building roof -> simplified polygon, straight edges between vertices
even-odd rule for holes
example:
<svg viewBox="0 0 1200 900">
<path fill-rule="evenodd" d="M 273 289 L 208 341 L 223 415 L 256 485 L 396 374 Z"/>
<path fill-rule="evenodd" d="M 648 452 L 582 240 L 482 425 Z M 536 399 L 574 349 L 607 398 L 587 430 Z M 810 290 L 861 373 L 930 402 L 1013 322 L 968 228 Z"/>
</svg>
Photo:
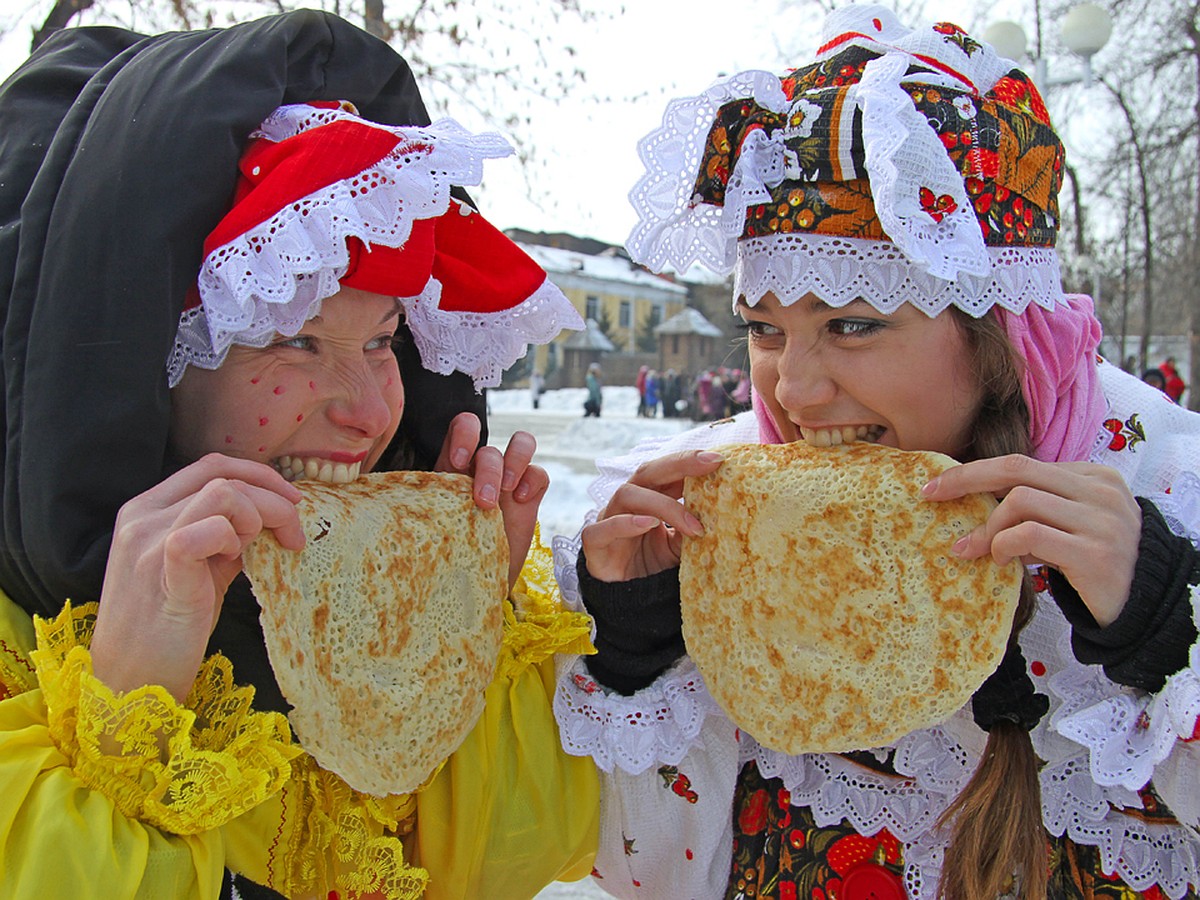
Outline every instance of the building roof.
<svg viewBox="0 0 1200 900">
<path fill-rule="evenodd" d="M 676 334 L 696 334 L 708 337 L 724 337 L 721 329 L 712 323 L 697 309 L 689 306 L 654 328 L 655 335 Z"/>
<path fill-rule="evenodd" d="M 612 342 L 603 334 L 596 319 L 588 319 L 584 330 L 576 332 L 563 342 L 563 348 L 586 350 L 596 350 L 610 352 L 616 349 Z"/>
<path fill-rule="evenodd" d="M 621 255 L 615 254 L 592 255 L 575 251 L 522 242 L 518 242 L 519 246 L 543 268 L 557 285 L 556 275 L 566 275 L 608 283 L 619 283 L 648 290 L 654 290 L 676 295 L 679 300 L 685 300 L 687 293 L 686 286 L 650 272 L 637 266 Z"/>
</svg>

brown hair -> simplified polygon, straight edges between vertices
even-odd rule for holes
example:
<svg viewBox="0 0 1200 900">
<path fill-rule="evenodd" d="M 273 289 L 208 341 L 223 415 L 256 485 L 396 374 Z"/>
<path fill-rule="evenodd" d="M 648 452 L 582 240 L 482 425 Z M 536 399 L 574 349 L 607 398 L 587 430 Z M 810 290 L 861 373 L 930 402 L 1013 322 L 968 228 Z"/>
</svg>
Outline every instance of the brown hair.
<svg viewBox="0 0 1200 900">
<path fill-rule="evenodd" d="M 1029 900 L 1045 900 L 1047 888 L 1046 841 L 1042 822 L 1038 764 L 1028 732 L 1018 725 L 1002 721 L 991 729 L 983 756 L 970 780 L 939 819 L 939 827 L 950 826 L 952 835 L 944 859 L 938 896 L 952 900 L 990 900 L 1013 891 L 1013 877 L 1019 878 L 1018 895 Z M 1014 453 L 1030 454 L 1029 412 L 1021 391 L 1022 360 L 1018 358 L 999 321 L 992 314 L 975 319 L 956 309 L 952 311 L 973 352 L 975 369 L 983 391 L 983 402 L 973 427 L 969 458 L 987 458 Z M 1036 594 L 1026 573 L 1010 638 L 1011 644 L 1032 615 Z"/>
</svg>

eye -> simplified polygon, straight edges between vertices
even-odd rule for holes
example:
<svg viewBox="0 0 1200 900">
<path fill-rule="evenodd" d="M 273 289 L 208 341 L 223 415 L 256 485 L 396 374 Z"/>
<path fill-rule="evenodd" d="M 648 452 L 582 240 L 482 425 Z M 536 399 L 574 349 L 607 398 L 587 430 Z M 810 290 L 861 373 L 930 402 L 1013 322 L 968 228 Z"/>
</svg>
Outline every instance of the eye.
<svg viewBox="0 0 1200 900">
<path fill-rule="evenodd" d="M 367 352 L 373 352 L 383 350 L 389 351 L 393 348 L 403 344 L 403 338 L 399 335 L 388 332 L 377 336 L 365 344 L 364 349 Z"/>
<path fill-rule="evenodd" d="M 874 334 L 886 326 L 882 322 L 870 319 L 836 318 L 828 321 L 826 326 L 833 335 L 840 337 L 864 337 Z"/>
<path fill-rule="evenodd" d="M 755 320 L 743 320 L 737 327 L 746 332 L 750 340 L 779 336 L 782 332 L 775 326 L 766 322 Z"/>
<path fill-rule="evenodd" d="M 316 352 L 316 340 L 312 336 L 303 334 L 298 334 L 291 337 L 281 337 L 270 345 L 272 348 L 295 349 L 310 352 Z"/>
</svg>

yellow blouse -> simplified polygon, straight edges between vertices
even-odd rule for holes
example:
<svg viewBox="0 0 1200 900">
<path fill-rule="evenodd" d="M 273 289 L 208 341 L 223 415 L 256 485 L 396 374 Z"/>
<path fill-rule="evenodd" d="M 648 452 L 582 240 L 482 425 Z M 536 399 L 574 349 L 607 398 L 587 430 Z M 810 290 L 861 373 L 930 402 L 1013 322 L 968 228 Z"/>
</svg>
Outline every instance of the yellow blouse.
<svg viewBox="0 0 1200 900">
<path fill-rule="evenodd" d="M 554 685 L 553 654 L 590 650 L 588 619 L 561 609 L 546 548 L 537 541 L 507 608 L 501 658 L 479 723 L 431 781 L 416 794 L 378 798 L 358 793 L 319 766 L 294 740 L 283 715 L 252 710 L 253 689 L 236 687 L 230 662 L 220 654 L 206 659 L 187 702 L 181 706 L 164 690 L 151 685 L 117 697 L 92 675 L 88 649 L 96 606 L 66 607 L 54 621 L 33 620 L 0 593 L 0 897 L 16 900 L 65 896 L 88 898 L 217 898 L 226 866 L 289 897 L 390 898 L 526 898 L 553 880 L 575 880 L 590 873 L 598 833 L 598 780 L 592 761 L 562 753 L 551 708 Z"/>
</svg>

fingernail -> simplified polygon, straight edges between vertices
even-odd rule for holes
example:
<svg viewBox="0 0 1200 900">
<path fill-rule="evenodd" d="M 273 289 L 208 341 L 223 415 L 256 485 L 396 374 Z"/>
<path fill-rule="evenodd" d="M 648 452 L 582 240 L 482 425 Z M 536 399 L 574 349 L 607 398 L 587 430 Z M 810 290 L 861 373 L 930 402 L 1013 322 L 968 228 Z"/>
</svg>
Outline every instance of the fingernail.
<svg viewBox="0 0 1200 900">
<path fill-rule="evenodd" d="M 936 491 L 940 479 L 936 477 L 924 485 L 920 490 L 921 496 L 927 496 L 932 494 Z"/>
<path fill-rule="evenodd" d="M 688 512 L 685 512 L 685 520 L 689 527 L 689 530 L 698 536 L 704 534 L 704 529 L 702 524 L 695 516 Z"/>
<path fill-rule="evenodd" d="M 488 483 L 487 485 L 483 486 L 479 493 L 480 499 L 488 503 L 494 503 L 497 499 L 498 494 L 496 486 Z"/>
<path fill-rule="evenodd" d="M 513 493 L 514 499 L 520 502 L 522 502 L 527 499 L 530 493 L 530 488 L 528 484 L 521 484 Z"/>
<path fill-rule="evenodd" d="M 470 452 L 465 448 L 460 448 L 452 453 L 452 462 L 456 467 L 461 468 L 465 467 L 469 461 L 470 457 Z"/>
<path fill-rule="evenodd" d="M 713 451 L 703 451 L 697 454 L 697 460 L 704 463 L 709 463 L 723 461 L 725 457 L 721 454 Z"/>
<path fill-rule="evenodd" d="M 503 474 L 501 485 L 501 490 L 508 491 L 512 490 L 516 482 L 516 476 L 514 472 L 506 469 Z"/>
<path fill-rule="evenodd" d="M 632 522 L 638 527 L 648 529 L 658 526 L 660 520 L 654 516 L 644 515 L 635 515 Z"/>
<path fill-rule="evenodd" d="M 969 544 L 969 536 L 964 536 L 960 538 L 952 545 L 951 552 L 958 556 L 962 556 Z"/>
</svg>

